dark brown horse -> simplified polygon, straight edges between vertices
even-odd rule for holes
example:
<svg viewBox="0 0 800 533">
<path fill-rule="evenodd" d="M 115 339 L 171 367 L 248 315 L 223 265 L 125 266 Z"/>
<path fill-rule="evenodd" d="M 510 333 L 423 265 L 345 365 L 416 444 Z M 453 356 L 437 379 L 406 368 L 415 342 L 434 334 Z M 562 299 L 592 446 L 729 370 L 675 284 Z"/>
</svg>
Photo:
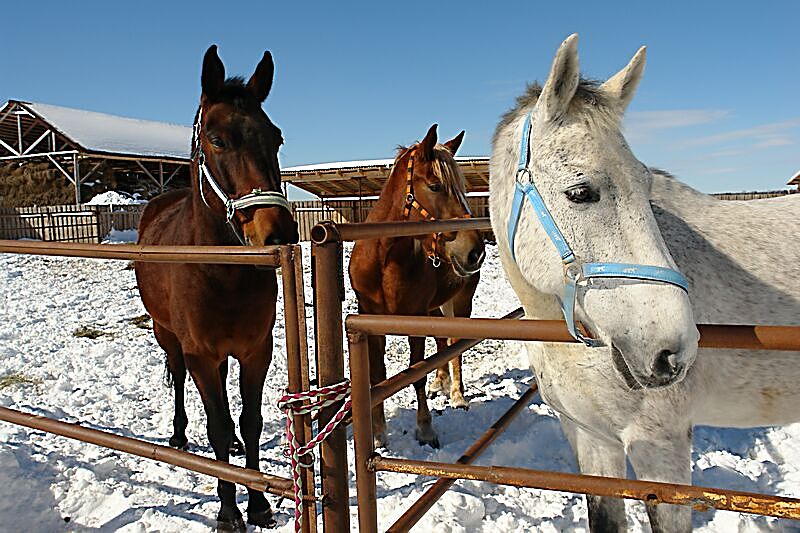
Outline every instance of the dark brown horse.
<svg viewBox="0 0 800 533">
<path fill-rule="evenodd" d="M 383 238 L 356 242 L 352 252 L 349 269 L 352 286 L 357 295 L 360 313 L 378 314 L 470 316 L 473 296 L 479 280 L 479 271 L 485 255 L 483 239 L 479 231 L 461 231 L 418 237 Z M 366 218 L 368 222 L 464 218 L 470 214 L 466 199 L 464 178 L 453 156 L 462 142 L 464 132 L 444 144 L 437 144 L 437 125 L 432 125 L 424 140 L 408 148 L 401 148 L 379 199 Z M 414 384 L 418 402 L 416 437 L 420 443 L 439 447 L 438 436 L 433 428 L 425 394 L 425 378 Z M 459 357 L 452 361 L 453 373 L 452 386 L 447 366 L 438 370 L 435 382 L 443 392 L 449 392 L 452 405 L 466 408 L 461 377 L 461 362 Z M 385 336 L 369 336 L 371 382 L 375 384 L 385 379 Z M 385 421 L 383 405 L 373 409 L 373 430 L 377 447 L 385 445 Z M 409 337 L 411 364 L 424 358 L 425 337 Z M 437 339 L 439 349 L 447 345 L 447 339 Z"/>
<path fill-rule="evenodd" d="M 226 393 L 228 356 L 239 360 L 242 410 L 239 422 L 248 468 L 259 469 L 259 442 L 263 424 L 261 413 L 262 392 L 273 349 L 272 329 L 275 323 L 277 284 L 275 271 L 246 266 L 138 263 L 134 264 L 142 301 L 153 319 L 155 338 L 165 351 L 175 393 L 174 433 L 169 441 L 172 446 L 185 448 L 187 420 L 184 405 L 184 386 L 187 369 L 197 386 L 206 412 L 208 436 L 217 458 L 226 462 L 231 451 L 242 447 L 236 436 Z M 202 92 L 192 143 L 191 188 L 169 192 L 149 202 L 139 225 L 139 243 L 169 245 L 272 245 L 298 242 L 297 227 L 280 192 L 280 175 L 277 154 L 283 139 L 280 131 L 260 107 L 271 89 L 274 67 L 271 55 L 267 51 L 246 85 L 241 78 L 225 79 L 224 67 L 213 45 L 205 54 L 201 78 Z M 242 531 L 246 527 L 235 501 L 235 485 L 221 480 L 217 487 L 222 506 L 217 518 L 220 531 Z M 268 502 L 261 492 L 249 490 L 248 523 L 267 527 L 275 522 Z"/>
</svg>

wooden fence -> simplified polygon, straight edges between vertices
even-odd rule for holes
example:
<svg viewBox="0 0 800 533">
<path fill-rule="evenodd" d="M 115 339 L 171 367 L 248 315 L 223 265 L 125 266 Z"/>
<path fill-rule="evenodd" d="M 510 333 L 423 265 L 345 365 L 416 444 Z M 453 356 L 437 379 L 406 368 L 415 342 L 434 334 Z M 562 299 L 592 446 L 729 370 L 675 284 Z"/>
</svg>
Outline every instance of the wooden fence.
<svg viewBox="0 0 800 533">
<path fill-rule="evenodd" d="M 136 229 L 145 205 L 60 205 L 56 206 L 13 208 L 0 208 L 0 239 L 32 239 L 45 241 L 99 243 L 112 229 L 121 230 Z M 310 240 L 310 231 L 319 221 L 330 220 L 339 223 L 356 223 L 364 221 L 377 200 L 373 199 L 351 200 L 291 201 L 292 213 L 299 226 L 300 240 Z M 723 200 L 748 200 L 781 196 L 797 192 L 783 190 L 766 192 L 722 193 L 712 195 Z M 488 196 L 468 197 L 474 217 L 488 217 Z"/>
<path fill-rule="evenodd" d="M 112 229 L 121 230 L 135 229 L 145 205 L 85 205 L 65 205 L 34 207 L 0 208 L 0 239 L 30 239 L 55 242 L 99 243 Z"/>
</svg>

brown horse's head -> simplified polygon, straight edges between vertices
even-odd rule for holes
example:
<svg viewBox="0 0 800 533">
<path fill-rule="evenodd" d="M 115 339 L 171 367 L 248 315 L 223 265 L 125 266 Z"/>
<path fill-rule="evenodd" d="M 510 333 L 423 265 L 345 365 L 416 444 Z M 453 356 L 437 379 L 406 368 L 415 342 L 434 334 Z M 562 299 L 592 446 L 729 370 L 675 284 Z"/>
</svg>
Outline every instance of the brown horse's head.
<svg viewBox="0 0 800 533">
<path fill-rule="evenodd" d="M 198 175 L 194 181 L 195 192 L 202 192 L 201 208 L 211 209 L 223 217 L 230 216 L 233 228 L 247 245 L 271 245 L 298 242 L 297 226 L 281 193 L 280 171 L 277 155 L 283 140 L 281 131 L 269 118 L 261 106 L 268 95 L 272 85 L 274 66 L 271 53 L 265 52 L 254 73 L 246 84 L 242 78 L 225 78 L 225 68 L 217 53 L 217 45 L 212 45 L 205 54 L 201 78 L 202 90 L 200 107 L 196 121 L 197 133 L 192 149 L 196 162 L 204 162 L 210 176 L 206 176 L 200 164 L 192 166 Z M 225 205 L 225 196 L 232 201 L 237 202 L 235 210 Z M 215 192 L 211 180 L 215 180 L 222 194 Z"/>
<path fill-rule="evenodd" d="M 429 130 L 423 140 L 407 149 L 402 149 L 395 166 L 405 172 L 406 180 L 403 199 L 405 219 L 414 220 L 439 220 L 470 217 L 471 213 L 467 202 L 465 179 L 454 157 L 463 139 L 464 131 L 443 144 L 438 144 L 436 123 Z M 456 273 L 462 276 L 472 275 L 480 269 L 485 256 L 483 238 L 479 231 L 459 231 L 428 236 L 421 243 L 429 257 L 451 263 Z"/>
</svg>

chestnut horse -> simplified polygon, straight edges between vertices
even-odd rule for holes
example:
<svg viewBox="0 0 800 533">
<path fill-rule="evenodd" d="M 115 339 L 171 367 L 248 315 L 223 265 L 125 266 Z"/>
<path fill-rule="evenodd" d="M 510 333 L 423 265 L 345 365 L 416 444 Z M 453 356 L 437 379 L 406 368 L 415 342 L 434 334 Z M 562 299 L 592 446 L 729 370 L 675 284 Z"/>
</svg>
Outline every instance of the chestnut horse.
<svg viewBox="0 0 800 533">
<path fill-rule="evenodd" d="M 226 390 L 229 355 L 239 360 L 242 412 L 239 421 L 248 468 L 259 469 L 259 441 L 263 424 L 261 413 L 262 392 L 273 349 L 272 330 L 276 316 L 277 282 L 274 270 L 235 265 L 135 263 L 137 281 L 143 304 L 152 317 L 155 337 L 167 355 L 167 366 L 173 380 L 175 397 L 174 433 L 168 442 L 174 447 L 186 447 L 187 418 L 184 406 L 184 386 L 187 369 L 200 393 L 206 413 L 208 437 L 218 460 L 228 461 L 229 453 L 242 445 L 235 436 Z M 225 79 L 224 67 L 213 45 L 205 53 L 201 79 L 202 91 L 192 142 L 191 188 L 168 192 L 152 200 L 145 209 L 139 227 L 139 244 L 182 245 L 274 245 L 298 242 L 297 228 L 285 198 L 280 192 L 280 174 L 277 154 L 282 141 L 281 132 L 260 107 L 271 89 L 274 67 L 270 52 L 266 52 L 246 85 L 241 78 Z M 243 531 L 246 527 L 235 501 L 235 485 L 221 480 L 217 487 L 222 506 L 217 518 L 220 531 Z M 263 526 L 274 525 L 273 513 L 263 493 L 249 489 L 248 523 Z"/>
<path fill-rule="evenodd" d="M 413 237 L 389 237 L 356 242 L 352 252 L 349 269 L 352 287 L 356 293 L 361 313 L 377 314 L 470 316 L 473 296 L 479 280 L 479 270 L 485 256 L 482 235 L 477 231 L 461 231 Z M 433 124 L 423 141 L 408 148 L 401 147 L 389 177 L 383 188 L 379 199 L 367 217 L 367 222 L 436 220 L 469 217 L 470 213 L 465 194 L 465 182 L 454 156 L 463 138 L 464 132 L 444 144 L 437 144 L 437 125 Z M 420 443 L 439 448 L 438 437 L 433 427 L 425 393 L 425 378 L 414 383 L 418 403 L 416 437 Z M 452 406 L 466 408 L 461 377 L 460 356 L 452 361 L 453 375 L 451 381 L 447 365 L 437 371 L 434 387 L 449 394 Z M 370 380 L 374 384 L 386 379 L 385 357 L 385 336 L 369 336 Z M 385 419 L 383 405 L 373 409 L 373 432 L 377 448 L 385 444 Z M 411 364 L 424 359 L 425 337 L 409 337 Z M 436 339 L 440 350 L 447 345 L 447 339 Z"/>
</svg>

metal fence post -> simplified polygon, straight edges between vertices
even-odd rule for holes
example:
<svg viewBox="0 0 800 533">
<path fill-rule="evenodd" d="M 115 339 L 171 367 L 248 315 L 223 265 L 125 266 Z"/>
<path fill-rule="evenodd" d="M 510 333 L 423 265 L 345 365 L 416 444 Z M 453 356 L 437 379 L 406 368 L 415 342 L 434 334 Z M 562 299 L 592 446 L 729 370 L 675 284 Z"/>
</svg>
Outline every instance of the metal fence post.
<svg viewBox="0 0 800 533">
<path fill-rule="evenodd" d="M 342 266 L 340 261 L 341 243 L 335 242 L 321 245 L 312 244 L 312 275 L 314 295 L 317 367 L 318 383 L 320 387 L 336 384 L 344 379 L 343 335 L 342 330 Z M 346 428 L 339 425 L 321 445 L 321 475 L 323 492 L 326 497 L 323 503 L 323 523 L 325 533 L 340 533 L 350 531 Z M 328 423 L 340 407 L 338 403 L 320 411 L 319 428 Z"/>
<path fill-rule="evenodd" d="M 288 393 L 298 393 L 303 391 L 303 372 L 301 335 L 305 336 L 306 332 L 301 330 L 301 322 L 299 318 L 298 296 L 295 263 L 295 254 L 300 252 L 299 246 L 288 246 L 280 248 L 281 275 L 283 283 L 284 311 L 284 320 L 287 352 L 288 388 Z M 302 533 L 316 533 L 316 504 L 310 502 L 303 506 Z M 297 429 L 295 437 L 301 447 L 305 445 L 309 436 L 305 426 L 310 420 L 310 415 L 295 415 L 294 424 Z M 302 492 L 305 500 L 308 496 L 313 496 L 315 491 L 313 469 L 303 469 L 301 474 L 302 484 Z"/>
<path fill-rule="evenodd" d="M 372 430 L 369 354 L 367 336 L 359 332 L 348 332 L 351 378 L 352 419 L 355 450 L 355 462 L 359 525 L 359 532 L 364 533 L 372 533 L 377 531 L 376 473 L 370 468 L 368 463 L 374 452 L 374 446 Z"/>
</svg>

